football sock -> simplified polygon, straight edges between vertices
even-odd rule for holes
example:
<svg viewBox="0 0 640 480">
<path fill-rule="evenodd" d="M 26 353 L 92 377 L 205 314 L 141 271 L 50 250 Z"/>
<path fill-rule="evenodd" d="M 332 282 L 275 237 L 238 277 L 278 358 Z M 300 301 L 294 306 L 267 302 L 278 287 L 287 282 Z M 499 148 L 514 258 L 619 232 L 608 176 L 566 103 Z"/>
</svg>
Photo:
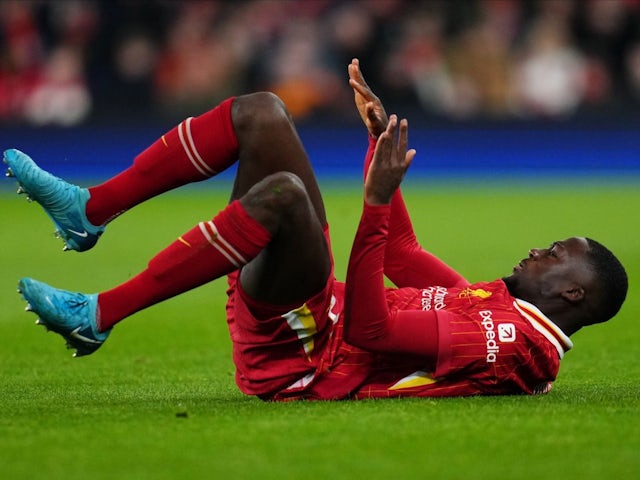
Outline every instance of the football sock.
<svg viewBox="0 0 640 480">
<path fill-rule="evenodd" d="M 179 238 L 151 259 L 146 270 L 117 287 L 98 295 L 98 326 L 102 332 L 135 312 L 204 284 L 239 269 L 260 253 L 270 240 L 272 235 L 267 229 L 247 214 L 243 206 L 236 199 L 210 221 L 202 222 Z"/>
<path fill-rule="evenodd" d="M 104 225 L 125 211 L 142 202 L 159 194 L 188 183 L 204 180 L 224 170 L 237 160 L 238 144 L 231 120 L 231 106 L 234 98 L 229 98 L 211 110 L 197 117 L 189 117 L 157 140 L 135 158 L 133 164 L 125 170 L 103 183 L 89 188 L 90 198 L 87 204 L 86 213 L 90 222 L 95 225 Z"/>
</svg>

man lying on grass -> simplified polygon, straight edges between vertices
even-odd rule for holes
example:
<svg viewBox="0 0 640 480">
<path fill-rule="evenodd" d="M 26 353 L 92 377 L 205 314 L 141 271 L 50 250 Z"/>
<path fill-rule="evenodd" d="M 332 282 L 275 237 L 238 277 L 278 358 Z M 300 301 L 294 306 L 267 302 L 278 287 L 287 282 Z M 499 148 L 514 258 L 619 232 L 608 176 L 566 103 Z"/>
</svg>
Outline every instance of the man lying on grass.
<svg viewBox="0 0 640 480">
<path fill-rule="evenodd" d="M 86 251 L 94 246 L 110 221 L 149 198 L 188 183 L 206 179 L 239 162 L 229 205 L 210 220 L 201 222 L 152 258 L 144 271 L 112 289 L 95 294 L 71 293 L 29 278 L 20 279 L 19 290 L 45 327 L 63 336 L 79 357 L 95 352 L 109 336 L 114 325 L 138 311 L 226 275 L 229 285 L 226 315 L 232 341 L 237 383 L 242 392 L 270 400 L 370 398 L 374 397 L 487 395 L 547 392 L 558 373 L 559 361 L 572 345 L 569 336 L 585 325 L 606 321 L 617 313 L 627 293 L 627 276 L 621 264 L 606 248 L 591 239 L 576 237 L 554 242 L 546 249 L 533 249 L 504 279 L 472 284 L 418 244 L 399 186 L 416 152 L 408 148 L 408 122 L 386 114 L 382 104 L 365 82 L 356 59 L 348 67 L 357 107 L 370 135 L 365 162 L 364 199 L 361 220 L 355 236 L 345 283 L 336 280 L 323 200 L 304 149 L 284 104 L 271 93 L 257 93 L 228 99 L 202 115 L 184 120 L 137 156 L 131 166 L 104 183 L 83 189 L 41 170 L 28 156 L 14 149 L 4 153 L 9 175 L 17 177 L 21 191 L 43 206 L 69 250 Z M 384 287 L 385 275 L 397 288 Z"/>
</svg>

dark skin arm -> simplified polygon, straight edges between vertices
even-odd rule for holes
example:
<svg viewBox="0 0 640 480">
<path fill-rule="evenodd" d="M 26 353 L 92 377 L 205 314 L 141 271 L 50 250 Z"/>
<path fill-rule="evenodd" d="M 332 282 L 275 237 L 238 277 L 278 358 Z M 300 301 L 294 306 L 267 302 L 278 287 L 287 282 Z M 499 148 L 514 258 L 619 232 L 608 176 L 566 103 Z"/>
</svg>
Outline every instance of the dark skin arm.
<svg viewBox="0 0 640 480">
<path fill-rule="evenodd" d="M 356 106 L 361 117 L 371 136 L 376 138 L 386 130 L 389 120 L 381 101 L 373 92 L 366 82 L 360 69 L 359 59 L 353 59 L 348 67 L 349 79 L 349 85 L 353 88 Z"/>
<path fill-rule="evenodd" d="M 389 204 L 415 154 L 415 150 L 407 151 L 408 139 L 408 124 L 406 119 L 401 120 L 398 134 L 398 118 L 394 115 L 388 118 L 381 101 L 373 92 L 365 80 L 360 69 L 360 61 L 355 57 L 348 66 L 349 76 L 349 84 L 353 90 L 356 107 L 360 116 L 371 136 L 378 139 L 376 150 L 365 180 L 365 201 L 371 205 L 378 205 Z"/>
<path fill-rule="evenodd" d="M 397 131 L 397 117 L 392 116 L 392 123 L 388 117 L 380 99 L 376 96 L 366 82 L 360 69 L 359 60 L 354 58 L 348 67 L 349 77 L 349 85 L 354 89 L 354 100 L 359 113 L 370 135 L 378 140 L 373 160 L 365 179 L 365 202 L 372 204 L 389 204 L 409 165 L 415 154 L 414 149 L 407 153 L 408 137 L 408 125 L 405 118 L 400 123 L 399 135 Z M 396 173 L 387 178 L 383 178 L 387 169 Z M 410 159 L 406 165 L 401 166 L 406 157 Z M 403 161 L 397 160 L 400 155 Z"/>
</svg>

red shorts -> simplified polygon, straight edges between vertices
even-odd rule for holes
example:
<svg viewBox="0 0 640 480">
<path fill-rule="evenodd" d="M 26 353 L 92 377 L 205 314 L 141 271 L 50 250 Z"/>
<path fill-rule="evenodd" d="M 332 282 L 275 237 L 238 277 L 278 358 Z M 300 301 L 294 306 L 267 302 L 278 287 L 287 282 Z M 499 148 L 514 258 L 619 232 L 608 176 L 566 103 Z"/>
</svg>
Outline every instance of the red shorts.
<svg viewBox="0 0 640 480">
<path fill-rule="evenodd" d="M 253 300 L 244 292 L 240 284 L 238 271 L 228 276 L 229 285 L 227 309 L 227 320 L 233 346 L 233 358 L 236 368 L 236 383 L 244 393 L 271 399 L 283 391 L 299 396 L 315 382 L 332 358 L 331 352 L 335 344 L 338 319 L 342 309 L 344 288 L 334 277 L 332 272 L 323 289 L 300 305 L 278 306 L 267 304 Z M 330 246 L 328 226 L 325 230 L 325 237 Z"/>
</svg>

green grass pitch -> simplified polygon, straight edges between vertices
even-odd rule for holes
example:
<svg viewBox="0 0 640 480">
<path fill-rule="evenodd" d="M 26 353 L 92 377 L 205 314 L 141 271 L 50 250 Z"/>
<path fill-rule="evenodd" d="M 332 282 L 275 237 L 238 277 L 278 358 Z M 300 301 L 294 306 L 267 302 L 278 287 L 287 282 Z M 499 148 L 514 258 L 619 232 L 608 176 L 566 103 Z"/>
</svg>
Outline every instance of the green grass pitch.
<svg viewBox="0 0 640 480">
<path fill-rule="evenodd" d="M 547 396 L 274 404 L 243 396 L 235 387 L 229 342 L 224 319 L 224 279 L 140 312 L 117 327 L 106 345 L 93 356 L 73 360 L 60 338 L 34 325 L 35 315 L 27 313 L 15 289 L 18 278 L 28 275 L 70 290 L 93 292 L 107 289 L 140 271 L 153 254 L 199 221 L 210 218 L 225 204 L 229 186 L 216 183 L 167 194 L 136 208 L 111 224 L 97 249 L 81 254 L 61 251 L 62 244 L 53 237 L 51 224 L 39 208 L 4 188 L 0 192 L 2 275 L 0 279 L 0 479 L 176 479 L 180 478 L 247 479 L 331 478 L 336 479 L 489 479 L 548 478 L 581 479 L 636 478 L 640 472 L 640 387 L 640 302 L 638 295 L 640 260 L 638 180 L 600 184 L 594 179 L 550 183 L 492 182 L 481 187 L 470 182 L 407 182 L 405 193 L 420 241 L 473 281 L 494 279 L 507 272 L 534 247 L 573 235 L 591 236 L 611 247 L 625 263 L 631 280 L 628 301 L 616 320 L 574 334 L 575 349 L 566 355 L 554 390 Z M 343 277 L 361 203 L 359 185 L 324 185 L 339 278 Z"/>
</svg>

